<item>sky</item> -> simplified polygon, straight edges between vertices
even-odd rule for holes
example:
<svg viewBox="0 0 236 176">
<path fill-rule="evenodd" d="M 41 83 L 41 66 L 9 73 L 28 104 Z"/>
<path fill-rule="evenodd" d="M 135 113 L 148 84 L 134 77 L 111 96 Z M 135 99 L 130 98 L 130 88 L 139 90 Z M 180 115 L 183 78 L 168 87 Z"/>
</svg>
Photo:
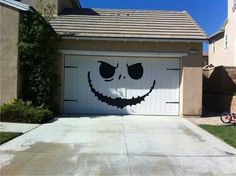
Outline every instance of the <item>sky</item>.
<svg viewBox="0 0 236 176">
<path fill-rule="evenodd" d="M 83 8 L 99 8 L 122 9 L 142 9 L 149 10 L 147 9 L 154 10 L 172 10 L 183 11 L 183 10 L 187 11 L 207 34 L 210 35 L 218 31 L 224 21 L 227 17 L 227 0 L 80 0 L 81 4 Z M 204 44 L 204 51 L 207 51 L 208 48 L 207 44 Z"/>
</svg>

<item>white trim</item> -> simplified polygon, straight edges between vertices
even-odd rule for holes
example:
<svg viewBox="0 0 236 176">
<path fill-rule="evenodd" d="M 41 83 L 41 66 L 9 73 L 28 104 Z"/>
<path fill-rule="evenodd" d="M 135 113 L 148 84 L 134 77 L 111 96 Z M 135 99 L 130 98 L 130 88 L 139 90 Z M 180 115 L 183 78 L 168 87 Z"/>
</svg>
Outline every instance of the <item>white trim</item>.
<svg viewBox="0 0 236 176">
<path fill-rule="evenodd" d="M 147 38 L 128 38 L 112 37 L 90 37 L 74 36 L 62 36 L 62 39 L 67 40 L 94 40 L 105 41 L 103 40 L 110 41 L 131 41 L 148 42 L 178 42 L 195 43 L 200 43 L 208 41 L 208 39 L 191 39 L 163 39 Z"/>
<path fill-rule="evenodd" d="M 0 3 L 2 3 L 11 7 L 15 8 L 19 10 L 26 11 L 30 11 L 31 9 L 31 7 L 30 6 L 23 3 L 12 0 L 0 0 Z"/>
<path fill-rule="evenodd" d="M 61 50 L 62 54 L 67 55 L 77 55 L 94 56 L 110 56 L 115 57 L 119 56 L 132 57 L 161 57 L 176 58 L 180 58 L 189 54 L 185 53 L 162 53 L 144 52 L 122 52 L 104 51 L 93 51 L 75 50 Z"/>
</svg>

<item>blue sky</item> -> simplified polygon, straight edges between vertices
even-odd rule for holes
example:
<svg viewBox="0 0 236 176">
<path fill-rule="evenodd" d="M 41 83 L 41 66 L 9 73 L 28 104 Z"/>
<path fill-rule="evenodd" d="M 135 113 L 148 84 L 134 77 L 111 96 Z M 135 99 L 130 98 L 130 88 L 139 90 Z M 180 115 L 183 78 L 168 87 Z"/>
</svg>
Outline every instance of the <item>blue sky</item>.
<svg viewBox="0 0 236 176">
<path fill-rule="evenodd" d="M 184 10 L 188 11 L 191 15 L 205 31 L 209 35 L 214 33 L 220 28 L 227 16 L 227 0 L 81 0 L 82 7 L 87 8 L 100 8 L 123 9 L 139 9 L 174 10 L 178 10 L 182 11 Z M 207 50 L 207 46 L 205 44 L 204 48 L 205 52 Z"/>
</svg>

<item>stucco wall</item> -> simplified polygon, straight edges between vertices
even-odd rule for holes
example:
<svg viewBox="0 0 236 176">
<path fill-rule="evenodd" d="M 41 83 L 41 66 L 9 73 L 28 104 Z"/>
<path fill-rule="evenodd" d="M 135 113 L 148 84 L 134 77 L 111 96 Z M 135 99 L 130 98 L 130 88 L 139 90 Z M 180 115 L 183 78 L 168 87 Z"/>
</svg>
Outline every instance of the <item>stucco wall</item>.
<svg viewBox="0 0 236 176">
<path fill-rule="evenodd" d="M 29 5 L 35 8 L 36 10 L 41 12 L 46 5 L 48 4 L 55 5 L 57 9 L 58 5 L 57 0 L 42 0 L 42 4 L 39 0 L 21 0 L 21 2 Z"/>
<path fill-rule="evenodd" d="M 64 40 L 62 50 L 76 50 L 99 51 L 112 51 L 135 52 L 148 52 L 171 53 L 187 53 L 188 56 L 181 58 L 182 68 L 181 75 L 180 96 L 181 94 L 180 103 L 180 114 L 184 116 L 187 115 L 194 115 L 198 116 L 201 115 L 202 101 L 202 68 L 201 70 L 202 64 L 202 43 L 182 43 L 144 42 L 123 42 L 115 41 L 117 42 L 107 41 L 93 41 L 83 40 L 85 41 L 79 40 Z M 190 49 L 199 49 L 199 54 L 195 56 L 190 56 Z M 61 85 L 63 85 L 63 80 L 64 78 L 62 70 L 59 70 L 59 74 L 61 79 Z M 62 86 L 59 95 L 63 96 Z M 63 101 L 63 97 L 60 98 L 60 100 Z M 58 62 L 65 63 L 60 60 Z M 64 70 L 63 66 L 60 68 Z M 60 109 L 64 109 L 61 106 Z M 64 103 L 59 103 L 62 105 Z M 60 59 L 63 59 L 61 56 Z"/>
<path fill-rule="evenodd" d="M 69 7 L 67 8 L 73 7 L 73 6 L 70 0 L 43 0 L 41 4 L 39 0 L 22 0 L 21 2 L 29 5 L 34 7 L 36 10 L 41 11 L 42 11 L 43 7 L 45 7 L 48 5 L 46 4 L 55 5 L 56 7 L 55 15 L 58 15 L 64 8 Z"/>
<path fill-rule="evenodd" d="M 18 29 L 19 23 L 19 16 L 20 18 L 19 12 L 7 7 L 0 5 L 1 21 L 0 26 L 1 24 L 0 46 L 1 50 L 0 51 L 1 56 L 0 63 L 0 84 L 1 82 L 0 90 L 1 94 L 0 101 L 1 104 L 15 98 L 17 98 L 18 94 L 18 90 L 19 90 L 17 86 L 18 78 L 18 47 L 17 42 L 18 44 L 19 27 Z"/>
<path fill-rule="evenodd" d="M 214 40 L 212 41 L 210 41 L 209 48 L 209 64 L 211 64 L 215 66 L 219 66 L 221 65 L 226 66 L 230 66 L 234 65 L 234 61 L 233 59 L 232 52 L 230 52 L 230 48 L 227 48 L 227 50 L 224 46 L 224 37 L 225 33 L 222 33 L 221 35 Z M 213 43 L 211 43 L 215 41 L 215 52 L 213 52 Z M 230 46 L 230 43 L 229 44 Z"/>
<path fill-rule="evenodd" d="M 228 22 L 225 28 L 225 32 L 221 35 L 217 37 L 210 40 L 209 49 L 209 64 L 213 64 L 215 66 L 221 66 L 219 65 L 228 66 L 236 66 L 236 20 L 236 10 L 234 11 L 232 10 L 233 6 L 233 0 L 228 0 Z M 228 37 L 228 47 L 226 48 L 225 49 L 224 38 L 226 34 Z M 212 52 L 213 42 L 215 39 L 215 46 L 216 50 L 215 53 Z"/>
<path fill-rule="evenodd" d="M 181 92 L 182 90 L 182 114 L 186 116 L 202 115 L 202 65 L 201 58 L 198 56 L 187 56 L 182 58 L 182 81 L 181 83 L 182 87 Z"/>
<path fill-rule="evenodd" d="M 64 8 L 72 8 L 73 6 L 71 2 L 71 0 L 58 0 L 58 8 L 56 9 L 58 9 L 57 13 L 59 14 Z"/>
</svg>

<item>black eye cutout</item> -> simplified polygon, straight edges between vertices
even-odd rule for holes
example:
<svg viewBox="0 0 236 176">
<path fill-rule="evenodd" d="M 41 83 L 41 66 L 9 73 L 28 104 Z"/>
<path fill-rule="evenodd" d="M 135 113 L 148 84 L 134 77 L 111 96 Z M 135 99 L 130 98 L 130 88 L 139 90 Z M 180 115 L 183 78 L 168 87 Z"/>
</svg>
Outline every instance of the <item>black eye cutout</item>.
<svg viewBox="0 0 236 176">
<path fill-rule="evenodd" d="M 98 63 L 100 63 L 99 71 L 102 78 L 107 79 L 108 79 L 110 80 L 104 80 L 107 81 L 111 81 L 114 79 L 112 78 L 114 76 L 116 68 L 118 68 L 119 64 L 118 63 L 116 67 L 115 67 L 107 63 L 102 61 L 98 61 Z M 109 79 L 111 78 L 113 79 Z"/>
<path fill-rule="evenodd" d="M 143 75 L 143 68 L 142 63 L 138 63 L 128 66 L 128 64 L 126 64 L 128 71 L 129 76 L 133 79 L 136 80 L 141 79 Z"/>
</svg>

